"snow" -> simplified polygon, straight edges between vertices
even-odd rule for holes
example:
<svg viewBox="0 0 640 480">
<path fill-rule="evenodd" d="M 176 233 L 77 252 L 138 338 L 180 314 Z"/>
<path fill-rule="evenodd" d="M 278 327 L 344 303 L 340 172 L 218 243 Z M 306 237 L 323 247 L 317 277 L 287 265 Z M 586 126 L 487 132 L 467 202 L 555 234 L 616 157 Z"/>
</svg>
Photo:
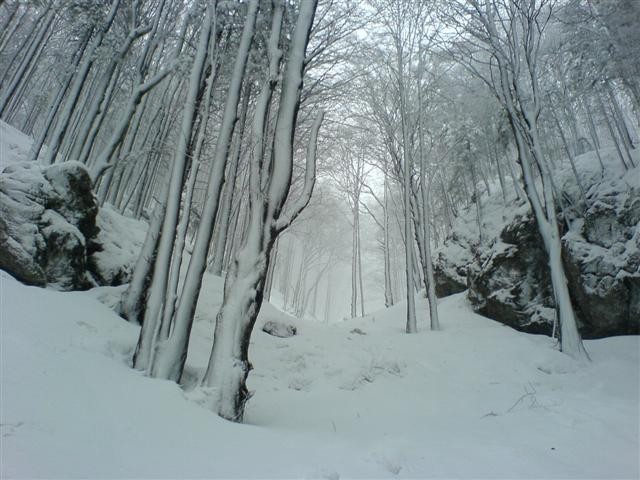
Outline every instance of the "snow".
<svg viewBox="0 0 640 480">
<path fill-rule="evenodd" d="M 23 162 L 28 156 L 33 140 L 33 139 L 17 129 L 0 120 L 0 173 L 6 167 L 15 163 Z"/>
<path fill-rule="evenodd" d="M 92 256 L 97 265 L 98 270 L 104 282 L 110 284 L 117 279 L 128 281 L 135 265 L 145 238 L 146 230 L 149 226 L 143 221 L 134 219 L 123 216 L 110 205 L 105 203 L 100 209 L 96 218 L 96 224 L 100 230 L 96 241 L 103 247 L 101 251 L 95 252 Z"/>
<path fill-rule="evenodd" d="M 266 303 L 254 331 L 250 353 L 255 370 L 249 375 L 249 388 L 256 391 L 248 405 L 244 425 L 228 423 L 198 405 L 198 391 L 189 389 L 204 373 L 209 355 L 215 313 L 221 301 L 222 279 L 206 275 L 187 360 L 186 392 L 171 382 L 149 379 L 128 367 L 139 330 L 117 316 L 97 299 L 110 303 L 123 289 L 104 287 L 87 292 L 59 292 L 24 286 L 2 272 L 0 280 L 2 398 L 0 410 L 2 439 L 0 477 L 125 478 L 406 478 L 410 477 L 489 478 L 637 478 L 640 474 L 638 451 L 640 416 L 639 337 L 627 336 L 585 342 L 594 362 L 585 367 L 556 351 L 550 338 L 523 334 L 474 314 L 462 294 L 447 297 L 439 305 L 443 331 L 429 332 L 424 299 L 418 299 L 419 334 L 404 335 L 404 305 L 398 305 L 359 319 L 329 325 L 294 319 Z M 296 326 L 299 335 L 286 339 L 270 336 L 260 330 L 266 320 L 279 320 Z"/>
</svg>

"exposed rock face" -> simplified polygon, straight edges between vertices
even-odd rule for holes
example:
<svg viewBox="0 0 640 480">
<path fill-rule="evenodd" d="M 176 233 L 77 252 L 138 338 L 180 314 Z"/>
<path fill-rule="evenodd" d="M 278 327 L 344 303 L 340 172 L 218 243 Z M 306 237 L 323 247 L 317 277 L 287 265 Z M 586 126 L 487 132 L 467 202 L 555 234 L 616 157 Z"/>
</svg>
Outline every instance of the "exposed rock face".
<svg viewBox="0 0 640 480">
<path fill-rule="evenodd" d="M 533 333 L 551 333 L 554 315 L 553 300 L 545 251 L 535 221 L 529 216 L 517 215 L 513 222 L 506 226 L 492 246 L 483 252 L 469 270 L 468 274 L 469 290 L 469 298 L 476 311 L 490 318 L 496 319 L 515 328 Z"/>
<path fill-rule="evenodd" d="M 467 278 L 468 268 L 473 261 L 473 245 L 465 241 L 465 239 L 457 236 L 454 231 L 448 240 L 448 248 L 446 252 L 440 251 L 434 263 L 434 273 L 436 296 L 442 297 L 462 292 L 467 289 Z"/>
<path fill-rule="evenodd" d="M 588 337 L 598 337 L 608 335 L 635 334 L 640 333 L 640 177 L 638 187 L 629 189 L 628 195 L 609 195 L 598 199 L 586 212 L 584 222 L 564 237 L 563 241 L 565 264 L 571 292 L 578 315 L 583 324 L 583 334 Z"/>
<path fill-rule="evenodd" d="M 18 163 L 8 166 L 0 175 L 0 267 L 24 283 L 40 286 L 48 286 L 62 290 L 86 289 L 96 285 L 116 285 L 127 281 L 139 247 L 126 238 L 133 236 L 128 232 L 119 232 L 118 227 L 123 221 L 109 221 L 113 215 L 106 211 L 100 212 L 91 188 L 90 178 L 82 163 L 66 162 L 61 164 L 45 167 L 32 163 Z"/>
<path fill-rule="evenodd" d="M 604 178 L 594 165 L 591 153 L 582 157 L 582 181 L 587 190 L 586 205 L 578 197 L 575 182 L 571 175 L 560 174 L 556 180 L 566 197 L 584 209 L 583 214 L 568 213 L 570 227 L 563 237 L 563 258 L 569 286 L 581 333 L 586 338 L 640 333 L 640 169 L 622 172 L 611 169 Z M 438 253 L 435 264 L 436 282 L 440 296 L 458 292 L 464 287 L 475 310 L 484 315 L 523 331 L 550 334 L 555 316 L 555 309 L 546 253 L 534 219 L 526 204 L 508 208 L 495 196 L 483 198 L 483 213 L 487 218 L 484 226 L 485 240 L 480 247 L 472 211 L 462 215 L 455 230 Z"/>
</svg>

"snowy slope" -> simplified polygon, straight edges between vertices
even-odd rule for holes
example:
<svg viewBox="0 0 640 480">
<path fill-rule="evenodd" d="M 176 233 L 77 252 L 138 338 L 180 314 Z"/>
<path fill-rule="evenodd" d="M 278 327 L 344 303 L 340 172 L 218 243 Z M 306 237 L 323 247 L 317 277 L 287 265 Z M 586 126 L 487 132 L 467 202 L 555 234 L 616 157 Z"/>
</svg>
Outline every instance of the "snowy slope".
<svg viewBox="0 0 640 480">
<path fill-rule="evenodd" d="M 256 329 L 250 354 L 255 367 L 248 385 L 257 392 L 248 405 L 245 426 L 225 422 L 198 405 L 195 393 L 185 393 L 174 383 L 148 379 L 127 367 L 138 332 L 95 299 L 116 291 L 105 287 L 94 291 L 62 293 L 24 286 L 3 273 L 0 278 L 2 396 L 1 401 L 1 477 L 121 478 L 126 477 L 325 478 L 488 477 L 637 478 L 640 473 L 638 462 L 639 412 L 639 337 L 619 337 L 586 342 L 594 363 L 582 368 L 555 350 L 549 338 L 522 334 L 472 313 L 462 295 L 451 296 L 440 303 L 443 332 L 427 332 L 422 318 L 420 334 L 409 336 L 402 332 L 404 309 L 400 305 L 365 318 L 330 326 L 286 318 L 297 325 L 299 335 L 289 339 L 273 338 Z M 220 301 L 221 279 L 207 275 L 198 311 L 187 369 L 194 379 L 203 372 L 210 348 L 213 316 Z M 259 322 L 285 316 L 267 304 Z M 350 332 L 357 327 L 366 335 Z"/>
<path fill-rule="evenodd" d="M 33 139 L 17 129 L 0 120 L 0 173 L 7 166 L 14 163 L 24 161 L 27 157 L 33 141 Z"/>
</svg>

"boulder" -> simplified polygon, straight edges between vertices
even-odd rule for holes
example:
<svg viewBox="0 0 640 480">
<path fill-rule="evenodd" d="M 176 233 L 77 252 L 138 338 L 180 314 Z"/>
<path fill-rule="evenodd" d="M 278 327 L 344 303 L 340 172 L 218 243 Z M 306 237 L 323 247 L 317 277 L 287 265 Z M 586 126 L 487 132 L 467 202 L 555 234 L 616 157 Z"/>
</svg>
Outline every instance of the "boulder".
<svg viewBox="0 0 640 480">
<path fill-rule="evenodd" d="M 45 167 L 32 163 L 21 163 L 10 165 L 0 175 L 0 240 L 2 244 L 0 259 L 0 267 L 25 283 L 42 286 L 49 285 L 62 290 L 86 289 L 95 284 L 87 271 L 87 255 L 97 247 L 92 242 L 98 232 L 95 222 L 98 207 L 92 192 L 90 178 L 83 165 L 75 162 L 66 163 Z"/>
<path fill-rule="evenodd" d="M 270 335 L 282 338 L 286 338 L 294 336 L 297 334 L 297 330 L 295 326 L 279 321 L 269 320 L 262 326 L 262 331 Z"/>
<path fill-rule="evenodd" d="M 67 162 L 46 167 L 33 163 L 22 162 L 9 165 L 0 175 L 0 267 L 22 282 L 32 285 L 52 287 L 61 290 L 82 290 L 98 285 L 116 286 L 128 282 L 144 239 L 145 227 L 137 221 L 123 217 L 109 206 L 99 209 L 91 187 L 91 180 L 84 166 L 76 162 Z"/>
</svg>

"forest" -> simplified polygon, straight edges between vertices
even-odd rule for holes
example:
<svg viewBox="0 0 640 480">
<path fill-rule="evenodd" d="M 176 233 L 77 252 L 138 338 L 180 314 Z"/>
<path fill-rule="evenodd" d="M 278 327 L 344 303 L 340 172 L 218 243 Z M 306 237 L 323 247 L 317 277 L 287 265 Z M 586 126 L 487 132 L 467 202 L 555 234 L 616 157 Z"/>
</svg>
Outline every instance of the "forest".
<svg viewBox="0 0 640 480">
<path fill-rule="evenodd" d="M 640 0 L 0 0 L 0 297 L 1 341 L 0 476 L 4 478 L 100 477 L 159 478 L 638 478 L 640 467 Z"/>
</svg>

